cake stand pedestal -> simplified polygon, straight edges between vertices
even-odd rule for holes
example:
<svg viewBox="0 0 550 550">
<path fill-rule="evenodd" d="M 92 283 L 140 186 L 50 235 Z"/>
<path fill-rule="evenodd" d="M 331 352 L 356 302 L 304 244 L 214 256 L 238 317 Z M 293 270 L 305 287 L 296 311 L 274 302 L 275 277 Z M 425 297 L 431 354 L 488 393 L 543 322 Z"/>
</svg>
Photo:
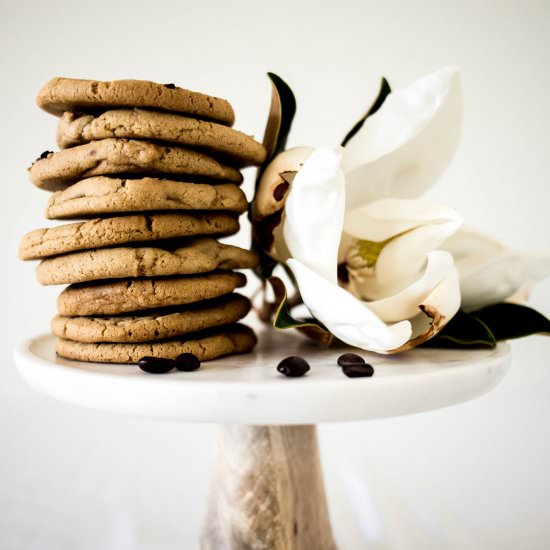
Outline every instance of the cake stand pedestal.
<svg viewBox="0 0 550 550">
<path fill-rule="evenodd" d="M 376 369 L 373 378 L 347 379 L 336 364 L 337 356 L 351 348 L 322 348 L 296 334 L 260 330 L 260 343 L 254 353 L 207 362 L 199 371 L 188 373 L 174 371 L 165 375 L 149 375 L 130 365 L 104 365 L 69 361 L 55 356 L 53 337 L 46 335 L 26 340 L 15 349 L 15 360 L 22 377 L 38 391 L 65 402 L 98 410 L 155 418 L 224 424 L 217 463 L 212 480 L 208 511 L 198 546 L 200 550 L 274 549 L 281 550 L 324 550 L 335 549 L 328 513 L 318 449 L 315 424 L 325 422 L 358 421 L 428 411 L 470 400 L 490 390 L 502 379 L 510 362 L 510 348 L 505 343 L 492 350 L 454 350 L 416 349 L 399 356 L 378 356 L 360 352 Z M 301 355 L 309 361 L 312 370 L 304 377 L 295 379 L 285 378 L 276 372 L 276 364 L 287 355 Z"/>
<path fill-rule="evenodd" d="M 218 459 L 212 481 L 208 510 L 199 545 L 200 550 L 241 549 L 307 549 L 332 550 L 336 548 L 333 540 L 326 501 L 315 426 L 249 426 L 231 425 L 223 428 Z"/>
</svg>

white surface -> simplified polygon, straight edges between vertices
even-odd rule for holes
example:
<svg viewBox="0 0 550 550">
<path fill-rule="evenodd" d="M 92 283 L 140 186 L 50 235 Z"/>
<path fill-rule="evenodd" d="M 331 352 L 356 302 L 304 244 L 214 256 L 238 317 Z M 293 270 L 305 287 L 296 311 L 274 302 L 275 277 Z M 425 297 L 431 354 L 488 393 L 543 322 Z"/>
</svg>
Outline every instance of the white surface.
<svg viewBox="0 0 550 550">
<path fill-rule="evenodd" d="M 397 87 L 447 64 L 461 65 L 465 99 L 465 120 L 460 151 L 434 192 L 439 200 L 457 208 L 467 221 L 521 248 L 548 248 L 550 189 L 550 131 L 549 1 L 475 0 L 376 1 L 224 2 L 95 0 L 0 2 L 0 147 L 2 152 L 0 198 L 2 313 L 0 317 L 0 548 L 10 550 L 170 550 L 193 548 L 202 519 L 217 432 L 214 426 L 125 417 L 73 407 L 38 394 L 26 385 L 14 368 L 13 347 L 27 334 L 46 333 L 60 288 L 38 286 L 32 264 L 17 260 L 17 246 L 23 233 L 46 224 L 42 213 L 48 196 L 27 181 L 26 168 L 43 150 L 55 148 L 55 119 L 34 107 L 34 96 L 41 85 L 54 75 L 105 78 L 135 77 L 178 83 L 228 97 L 236 108 L 238 129 L 261 136 L 269 100 L 266 70 L 276 71 L 290 82 L 298 97 L 298 115 L 288 145 L 330 145 L 345 135 L 376 93 L 382 73 Z M 322 425 L 320 439 L 333 520 L 342 550 L 518 550 L 547 550 L 550 537 L 550 437 L 550 338 L 535 337 L 513 344 L 512 367 L 502 382 L 489 394 L 464 404 L 428 413 L 368 422 Z M 549 280 L 534 291 L 530 304 L 550 316 L 550 284 Z M 253 171 L 249 171 L 244 189 L 250 194 Z M 246 230 L 237 241 L 247 243 Z"/>
<path fill-rule="evenodd" d="M 164 375 L 153 375 L 143 372 L 134 365 L 112 365 L 71 361 L 55 356 L 55 337 L 44 335 L 25 341 L 15 349 L 15 361 L 21 374 L 34 389 L 52 397 L 71 404 L 111 412 L 154 418 L 204 422 L 250 424 L 307 424 L 363 420 L 422 412 L 470 400 L 492 389 L 503 377 L 510 362 L 509 345 L 501 344 L 494 350 L 454 350 L 420 349 L 398 356 L 378 356 L 343 346 L 340 350 L 322 348 L 291 332 L 277 333 L 270 330 L 259 333 L 260 343 L 253 353 L 206 362 L 198 371 L 188 373 L 173 371 Z M 336 364 L 339 354 L 355 350 L 376 368 L 372 378 L 347 378 Z M 280 375 L 275 368 L 280 360 L 288 355 L 301 355 L 310 363 L 311 369 L 305 377 L 291 379 Z"/>
</svg>

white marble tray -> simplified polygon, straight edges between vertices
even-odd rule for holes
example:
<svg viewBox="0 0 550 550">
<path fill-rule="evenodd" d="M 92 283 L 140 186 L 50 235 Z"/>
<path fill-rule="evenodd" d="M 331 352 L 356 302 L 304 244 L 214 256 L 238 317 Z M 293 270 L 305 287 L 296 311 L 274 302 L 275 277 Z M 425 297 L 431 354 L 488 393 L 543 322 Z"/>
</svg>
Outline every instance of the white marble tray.
<svg viewBox="0 0 550 550">
<path fill-rule="evenodd" d="M 43 335 L 23 341 L 15 350 L 15 360 L 22 377 L 36 390 L 64 402 L 100 410 L 156 418 L 229 424 L 282 425 L 361 420 L 407 414 L 435 409 L 473 399 L 494 387 L 504 375 L 510 360 L 510 347 L 503 343 L 493 350 L 454 350 L 416 349 L 398 356 L 383 356 L 361 353 L 375 368 L 375 375 L 371 378 L 347 379 L 336 364 L 337 356 L 351 348 L 325 349 L 292 332 L 260 331 L 260 344 L 252 354 L 224 358 L 207 363 L 197 372 L 185 373 L 176 371 L 163 375 L 153 375 L 142 372 L 136 366 L 99 364 L 70 361 L 55 356 L 53 336 Z M 306 377 L 295 379 L 285 378 L 276 371 L 277 363 L 287 355 L 301 355 L 309 361 L 312 368 Z"/>
</svg>

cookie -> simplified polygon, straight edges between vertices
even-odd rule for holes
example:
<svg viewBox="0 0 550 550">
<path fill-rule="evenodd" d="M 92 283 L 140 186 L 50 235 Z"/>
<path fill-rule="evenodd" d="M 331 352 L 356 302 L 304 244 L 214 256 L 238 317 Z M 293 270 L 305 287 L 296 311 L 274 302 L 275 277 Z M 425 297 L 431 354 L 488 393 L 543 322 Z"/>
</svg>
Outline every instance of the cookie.
<svg viewBox="0 0 550 550">
<path fill-rule="evenodd" d="M 56 77 L 49 81 L 39 92 L 37 98 L 37 105 L 51 114 L 60 115 L 66 111 L 102 111 L 112 108 L 137 107 L 157 109 L 187 114 L 196 117 L 217 121 L 230 126 L 234 123 L 234 113 L 232 107 L 226 100 L 191 91 L 171 84 L 160 84 L 148 81 L 136 80 L 120 80 L 105 82 L 90 80 Z"/>
<path fill-rule="evenodd" d="M 62 149 L 80 145 L 95 140 L 101 140 L 109 138 L 146 139 L 172 143 L 206 150 L 231 159 L 233 163 L 240 165 L 259 165 L 265 160 L 266 152 L 263 145 L 244 133 L 220 124 L 172 114 L 138 109 L 119 109 L 105 112 L 97 116 L 67 112 L 60 118 L 57 130 L 57 142 Z"/>
<path fill-rule="evenodd" d="M 231 235 L 239 230 L 239 220 L 233 215 L 215 212 L 190 214 L 174 213 L 124 216 L 95 219 L 84 222 L 68 224 L 50 228 L 34 230 L 24 236 L 20 245 L 19 255 L 22 260 L 38 259 L 75 251 L 127 244 L 204 235 Z"/>
<path fill-rule="evenodd" d="M 42 260 L 37 269 L 37 277 L 40 283 L 45 285 L 74 283 L 115 278 L 164 276 L 210 272 L 219 269 L 229 269 L 252 268 L 257 265 L 257 256 L 249 251 L 235 246 L 222 244 L 210 238 L 189 239 L 186 245 L 178 248 L 160 247 L 119 247 L 76 252 Z"/>
<path fill-rule="evenodd" d="M 82 283 L 69 286 L 57 297 L 57 310 L 61 315 L 70 316 L 113 315 L 172 306 L 178 306 L 210 299 L 225 295 L 246 284 L 245 274 L 234 272 L 216 272 L 195 276 L 115 280 L 97 283 Z"/>
<path fill-rule="evenodd" d="M 211 360 L 224 355 L 245 353 L 251 351 L 257 342 L 257 338 L 252 330 L 244 325 L 237 324 L 227 326 L 214 330 L 207 331 L 172 340 L 137 344 L 133 343 L 85 343 L 57 338 L 56 351 L 59 356 L 75 360 L 108 363 L 137 363 L 143 356 L 150 356 L 174 359 L 181 353 L 191 353 L 197 356 L 200 361 Z"/>
<path fill-rule="evenodd" d="M 250 309 L 250 300 L 238 294 L 231 294 L 220 299 L 201 302 L 175 310 L 163 310 L 152 312 L 144 312 L 141 316 L 79 317 L 56 316 L 51 323 L 52 332 L 55 336 L 80 342 L 144 342 L 175 338 L 186 334 L 233 323 L 246 316 Z"/>
<path fill-rule="evenodd" d="M 151 175 L 158 174 L 184 176 L 194 178 L 204 178 L 233 183 L 242 183 L 242 175 L 236 168 L 224 165 L 204 153 L 180 147 L 161 145 L 144 141 L 109 138 L 56 152 L 45 152 L 28 169 L 31 182 L 40 188 L 52 191 L 60 190 L 84 178 L 102 175 L 135 174 Z"/>
<path fill-rule="evenodd" d="M 67 219 L 130 212 L 164 211 L 175 210 L 220 210 L 241 213 L 247 210 L 247 200 L 242 190 L 234 184 L 218 184 L 214 185 L 182 182 L 153 178 L 131 179 L 122 179 L 99 176 L 86 179 L 50 196 L 45 214 L 48 219 Z"/>
</svg>

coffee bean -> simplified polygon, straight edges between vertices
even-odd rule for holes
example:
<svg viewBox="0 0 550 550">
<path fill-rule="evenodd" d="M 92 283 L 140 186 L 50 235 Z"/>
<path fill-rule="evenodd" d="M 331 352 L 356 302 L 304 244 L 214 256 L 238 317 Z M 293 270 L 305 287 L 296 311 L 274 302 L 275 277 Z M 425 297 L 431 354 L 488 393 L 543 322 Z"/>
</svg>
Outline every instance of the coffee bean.
<svg viewBox="0 0 550 550">
<path fill-rule="evenodd" d="M 373 376 L 374 372 L 374 368 L 369 364 L 364 364 L 360 365 L 356 364 L 342 367 L 342 372 L 348 377 L 352 378 L 359 377 L 369 377 Z"/>
<path fill-rule="evenodd" d="M 306 360 L 298 356 L 289 356 L 280 362 L 277 367 L 277 371 L 282 374 L 288 377 L 298 377 L 302 376 L 307 373 L 310 369 L 310 367 Z"/>
<path fill-rule="evenodd" d="M 153 357 L 149 356 L 145 356 L 138 361 L 138 365 L 140 369 L 146 372 L 153 374 L 163 374 L 168 372 L 172 370 L 176 366 L 174 360 L 170 359 Z"/>
<path fill-rule="evenodd" d="M 343 367 L 357 365 L 364 365 L 365 361 L 362 357 L 354 353 L 345 353 L 338 358 L 337 362 L 339 366 Z"/>
<path fill-rule="evenodd" d="M 186 372 L 197 370 L 201 365 L 200 360 L 194 354 L 190 353 L 182 353 L 176 357 L 175 361 L 176 365 L 175 365 L 178 370 Z"/>
</svg>

